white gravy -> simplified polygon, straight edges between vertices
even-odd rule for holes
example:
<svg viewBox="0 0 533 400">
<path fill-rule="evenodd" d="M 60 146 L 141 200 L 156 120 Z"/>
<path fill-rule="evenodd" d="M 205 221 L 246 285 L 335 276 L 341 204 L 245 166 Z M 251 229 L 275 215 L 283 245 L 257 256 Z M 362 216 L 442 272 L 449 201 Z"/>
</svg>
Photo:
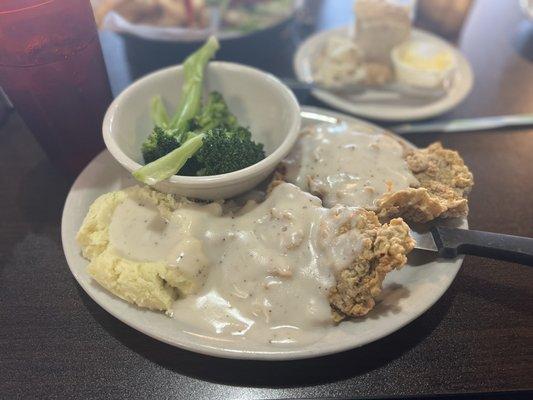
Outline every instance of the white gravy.
<svg viewBox="0 0 533 400">
<path fill-rule="evenodd" d="M 372 210 L 376 209 L 376 200 L 389 191 L 396 191 L 418 185 L 418 181 L 410 171 L 403 157 L 403 148 L 397 141 L 385 134 L 373 134 L 358 132 L 356 128 L 344 123 L 334 125 L 319 125 L 308 129 L 303 132 L 296 146 L 283 163 L 286 169 L 286 180 L 322 198 L 324 205 L 330 207 L 339 204 L 362 207 Z"/>
<path fill-rule="evenodd" d="M 340 226 L 350 221 L 353 227 L 357 220 L 357 209 L 344 207 L 325 209 L 318 198 L 302 191 L 292 184 L 285 183 L 276 187 L 262 204 L 251 203 L 240 214 L 221 216 L 215 206 L 186 206 L 173 212 L 168 220 L 162 220 L 156 210 L 129 199 L 117 207 L 110 226 L 110 242 L 125 257 L 136 260 L 166 260 L 169 265 L 178 268 L 192 279 L 197 279 L 198 292 L 175 302 L 173 317 L 188 326 L 192 332 L 234 340 L 245 339 L 282 346 L 294 344 L 303 345 L 318 340 L 332 323 L 330 306 L 327 297 L 328 291 L 335 282 L 335 273 L 349 265 L 360 251 L 361 233 L 354 228 L 338 236 Z"/>
</svg>

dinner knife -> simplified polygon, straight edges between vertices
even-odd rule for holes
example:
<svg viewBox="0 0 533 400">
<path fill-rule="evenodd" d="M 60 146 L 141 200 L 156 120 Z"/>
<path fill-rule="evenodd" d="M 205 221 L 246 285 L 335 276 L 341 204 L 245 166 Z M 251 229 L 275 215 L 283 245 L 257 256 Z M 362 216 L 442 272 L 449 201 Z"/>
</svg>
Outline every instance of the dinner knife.
<svg viewBox="0 0 533 400">
<path fill-rule="evenodd" d="M 441 226 L 434 226 L 430 231 L 422 233 L 411 230 L 411 235 L 416 241 L 415 249 L 425 250 L 436 252 L 442 257 L 447 258 L 454 258 L 462 254 L 471 255 L 513 262 L 526 265 L 533 266 L 533 238 L 522 237 L 503 234 L 463 229 Z"/>
<path fill-rule="evenodd" d="M 517 115 L 495 116 L 489 117 L 469 118 L 435 122 L 404 124 L 390 127 L 391 130 L 399 134 L 425 133 L 430 132 L 462 132 L 495 129 L 508 127 L 533 126 L 533 114 L 521 114 Z"/>
<path fill-rule="evenodd" d="M 437 99 L 446 95 L 446 88 L 419 88 L 397 83 L 391 83 L 379 85 L 375 84 L 367 84 L 363 82 L 357 82 L 340 85 L 336 87 L 328 86 L 315 82 L 305 82 L 290 78 L 281 78 L 282 82 L 290 88 L 294 90 L 298 90 L 311 91 L 317 89 L 331 92 L 340 95 L 350 95 L 354 96 L 363 94 L 369 91 L 374 91 L 391 94 L 400 99 L 404 97 L 431 99 Z"/>
</svg>

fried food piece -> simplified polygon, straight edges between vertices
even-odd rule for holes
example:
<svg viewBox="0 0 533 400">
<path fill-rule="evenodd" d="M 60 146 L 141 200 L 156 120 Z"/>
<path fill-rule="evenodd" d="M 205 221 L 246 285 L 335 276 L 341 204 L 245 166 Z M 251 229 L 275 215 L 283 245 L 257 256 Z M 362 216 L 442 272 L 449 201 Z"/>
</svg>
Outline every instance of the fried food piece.
<svg viewBox="0 0 533 400">
<path fill-rule="evenodd" d="M 411 151 L 405 156 L 408 166 L 420 183 L 420 187 L 407 189 L 385 194 L 378 202 L 378 217 L 383 220 L 400 216 L 408 220 L 416 222 L 426 222 L 439 217 L 445 218 L 465 216 L 468 212 L 468 203 L 467 196 L 473 185 L 473 176 L 458 153 L 454 151 L 443 148 L 441 143 L 436 142 L 425 149 Z"/>
<path fill-rule="evenodd" d="M 335 274 L 336 284 L 331 289 L 328 296 L 334 321 L 339 322 L 348 317 L 363 317 L 374 308 L 376 297 L 381 293 L 383 281 L 388 273 L 395 269 L 399 269 L 404 266 L 407 260 L 407 254 L 414 248 L 415 242 L 410 236 L 409 226 L 400 218 L 396 218 L 382 225 L 375 213 L 361 208 L 349 207 L 339 205 L 330 209 L 327 215 L 322 219 L 320 228 L 321 244 L 334 250 L 342 245 L 346 238 L 352 238 L 351 233 L 357 233 L 360 238 L 360 246 L 356 260 L 348 267 L 342 269 Z M 268 187 L 269 194 L 277 186 L 285 182 L 274 179 Z M 359 245 L 353 241 L 354 246 Z"/>
<path fill-rule="evenodd" d="M 157 26 L 163 26 L 204 27 L 208 24 L 204 0 L 189 0 L 189 3 L 179 0 L 103 0 L 94 12 L 97 23 L 100 27 L 106 15 L 111 11 L 115 11 L 127 20 L 133 23 L 138 23 Z M 186 7 L 188 3 L 190 8 Z"/>
<path fill-rule="evenodd" d="M 278 167 L 275 178 L 298 184 L 302 189 L 320 197 L 329 208 L 337 204 L 363 207 L 376 212 L 381 221 L 386 221 L 392 218 L 400 217 L 413 222 L 427 222 L 436 218 L 444 218 L 465 216 L 468 212 L 468 203 L 467 196 L 473 185 L 473 176 L 459 154 L 455 151 L 443 148 L 440 143 L 435 143 L 424 149 L 414 149 L 393 139 L 388 137 L 397 146 L 377 146 L 373 142 L 367 145 L 360 135 L 370 138 L 372 134 L 357 133 L 357 127 L 340 134 L 345 127 L 331 128 L 331 133 L 320 127 L 303 131 L 299 141 L 291 153 Z M 380 150 L 382 155 L 377 165 L 374 153 L 368 149 Z M 394 183 L 391 178 L 403 176 Z M 394 169 L 388 165 L 394 161 Z M 386 180 L 390 176 L 391 185 Z"/>
<path fill-rule="evenodd" d="M 357 225 L 350 227 L 344 226 L 344 229 L 357 229 L 365 235 L 362 244 L 362 248 L 356 260 L 351 266 L 340 271 L 336 277 L 336 284 L 329 293 L 329 299 L 333 312 L 333 319 L 338 322 L 347 317 L 363 317 L 375 306 L 375 298 L 381 293 L 383 281 L 387 273 L 395 269 L 400 269 L 407 261 L 407 255 L 414 247 L 415 241 L 409 236 L 409 226 L 400 218 L 393 219 L 388 223 L 382 225 L 374 212 L 358 209 Z"/>
</svg>

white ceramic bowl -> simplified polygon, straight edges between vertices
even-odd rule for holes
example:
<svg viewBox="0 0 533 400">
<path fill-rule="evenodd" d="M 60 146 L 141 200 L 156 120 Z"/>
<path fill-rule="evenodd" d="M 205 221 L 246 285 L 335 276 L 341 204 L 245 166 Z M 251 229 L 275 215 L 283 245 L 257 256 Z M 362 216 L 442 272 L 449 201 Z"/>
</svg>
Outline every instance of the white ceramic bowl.
<svg viewBox="0 0 533 400">
<path fill-rule="evenodd" d="M 300 126 L 300 112 L 298 103 L 292 92 L 274 76 L 254 68 L 238 64 L 223 62 L 210 62 L 207 68 L 204 89 L 206 94 L 215 90 L 222 93 L 231 111 L 235 114 L 242 125 L 250 127 L 254 141 L 264 144 L 266 158 L 258 163 L 244 169 L 226 174 L 202 177 L 174 176 L 155 185 L 154 188 L 160 191 L 206 200 L 213 200 L 232 197 L 251 189 L 271 174 L 279 163 L 288 153 L 296 142 Z M 112 156 L 125 168 L 131 172 L 142 166 L 141 144 L 151 132 L 153 125 L 149 115 L 150 101 L 154 95 L 161 95 L 170 111 L 175 109 L 178 103 L 183 77 L 181 65 L 155 72 L 135 82 L 121 93 L 110 106 L 104 118 L 103 133 L 105 143 Z"/>
</svg>

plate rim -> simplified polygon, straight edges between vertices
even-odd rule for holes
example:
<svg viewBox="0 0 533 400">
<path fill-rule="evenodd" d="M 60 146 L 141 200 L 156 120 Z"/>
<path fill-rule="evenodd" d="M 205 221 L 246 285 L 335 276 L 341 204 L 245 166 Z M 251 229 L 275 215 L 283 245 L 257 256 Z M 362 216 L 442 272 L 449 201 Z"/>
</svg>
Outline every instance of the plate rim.
<svg viewBox="0 0 533 400">
<path fill-rule="evenodd" d="M 303 5 L 305 0 L 293 0 L 292 10 L 281 19 L 270 25 L 254 30 L 248 32 L 236 30 L 226 28 L 214 33 L 206 29 L 202 32 L 194 31 L 192 32 L 184 27 L 182 29 L 189 32 L 180 33 L 181 37 L 178 37 L 170 39 L 165 37 L 159 38 L 154 37 L 155 33 L 160 34 L 166 27 L 140 23 L 136 24 L 129 22 L 130 26 L 127 30 L 120 30 L 105 28 L 114 32 L 122 36 L 130 36 L 138 40 L 143 40 L 149 42 L 158 42 L 176 44 L 183 44 L 200 43 L 204 41 L 210 36 L 215 34 L 218 40 L 222 42 L 244 39 L 254 35 L 260 34 L 277 29 L 296 17 Z M 140 34 L 130 30 L 132 28 L 143 29 L 148 28 L 153 29 L 152 34 Z M 115 12 L 121 18 L 125 19 L 120 13 Z"/>
<path fill-rule="evenodd" d="M 123 323 L 140 332 L 156 340 L 181 349 L 205 355 L 231 359 L 239 359 L 267 361 L 284 361 L 313 358 L 335 354 L 355 349 L 381 339 L 401 329 L 425 313 L 446 293 L 453 282 L 462 265 L 464 257 L 462 256 L 455 259 L 455 271 L 450 271 L 448 283 L 440 286 L 440 294 L 408 316 L 398 324 L 391 325 L 377 334 L 356 344 L 348 342 L 316 349 L 314 345 L 301 349 L 292 350 L 288 349 L 283 349 L 270 352 L 258 351 L 225 349 L 220 347 L 189 343 L 173 340 L 174 338 L 148 330 L 142 323 L 128 319 L 106 304 L 99 301 L 93 288 L 79 275 L 74 266 L 74 255 L 67 242 L 67 214 L 75 195 L 75 191 L 99 160 L 108 154 L 106 149 L 94 158 L 84 169 L 77 178 L 69 190 L 62 212 L 61 223 L 61 238 L 63 250 L 70 272 L 87 295 L 104 310 Z M 334 118 L 351 123 L 355 123 L 385 132 L 389 131 L 377 125 L 349 115 L 316 107 L 309 107 L 305 106 L 301 108 L 301 113 L 314 113 L 325 117 Z M 393 133 L 394 136 L 405 142 L 412 144 L 400 136 Z M 106 291 L 107 296 L 117 297 Z M 463 218 L 464 224 L 468 224 L 467 219 Z M 302 114 L 302 119 L 310 119 L 305 117 Z M 116 168 L 122 168 L 118 163 Z M 143 311 L 139 307 L 138 311 Z"/>
<path fill-rule="evenodd" d="M 408 113 L 403 112 L 403 116 L 387 114 L 387 106 L 379 107 L 378 103 L 372 104 L 378 111 L 369 111 L 364 109 L 360 109 L 357 104 L 334 94 L 326 90 L 315 89 L 311 90 L 311 94 L 317 99 L 334 108 L 360 117 L 369 118 L 378 121 L 402 122 L 403 121 L 416 121 L 438 116 L 450 111 L 463 102 L 472 91 L 475 79 L 473 70 L 469 61 L 456 46 L 435 34 L 425 30 L 413 28 L 411 32 L 429 37 L 433 40 L 443 43 L 453 51 L 457 58 L 460 69 L 464 71 L 462 77 L 463 83 L 459 86 L 460 90 L 454 99 L 448 95 L 440 99 L 436 104 L 419 107 Z M 349 32 L 351 28 L 349 24 L 320 31 L 313 34 L 300 43 L 293 57 L 293 70 L 298 80 L 305 80 L 306 75 L 303 71 L 305 58 L 304 53 L 314 48 L 316 42 L 330 35 L 341 33 Z"/>
</svg>

